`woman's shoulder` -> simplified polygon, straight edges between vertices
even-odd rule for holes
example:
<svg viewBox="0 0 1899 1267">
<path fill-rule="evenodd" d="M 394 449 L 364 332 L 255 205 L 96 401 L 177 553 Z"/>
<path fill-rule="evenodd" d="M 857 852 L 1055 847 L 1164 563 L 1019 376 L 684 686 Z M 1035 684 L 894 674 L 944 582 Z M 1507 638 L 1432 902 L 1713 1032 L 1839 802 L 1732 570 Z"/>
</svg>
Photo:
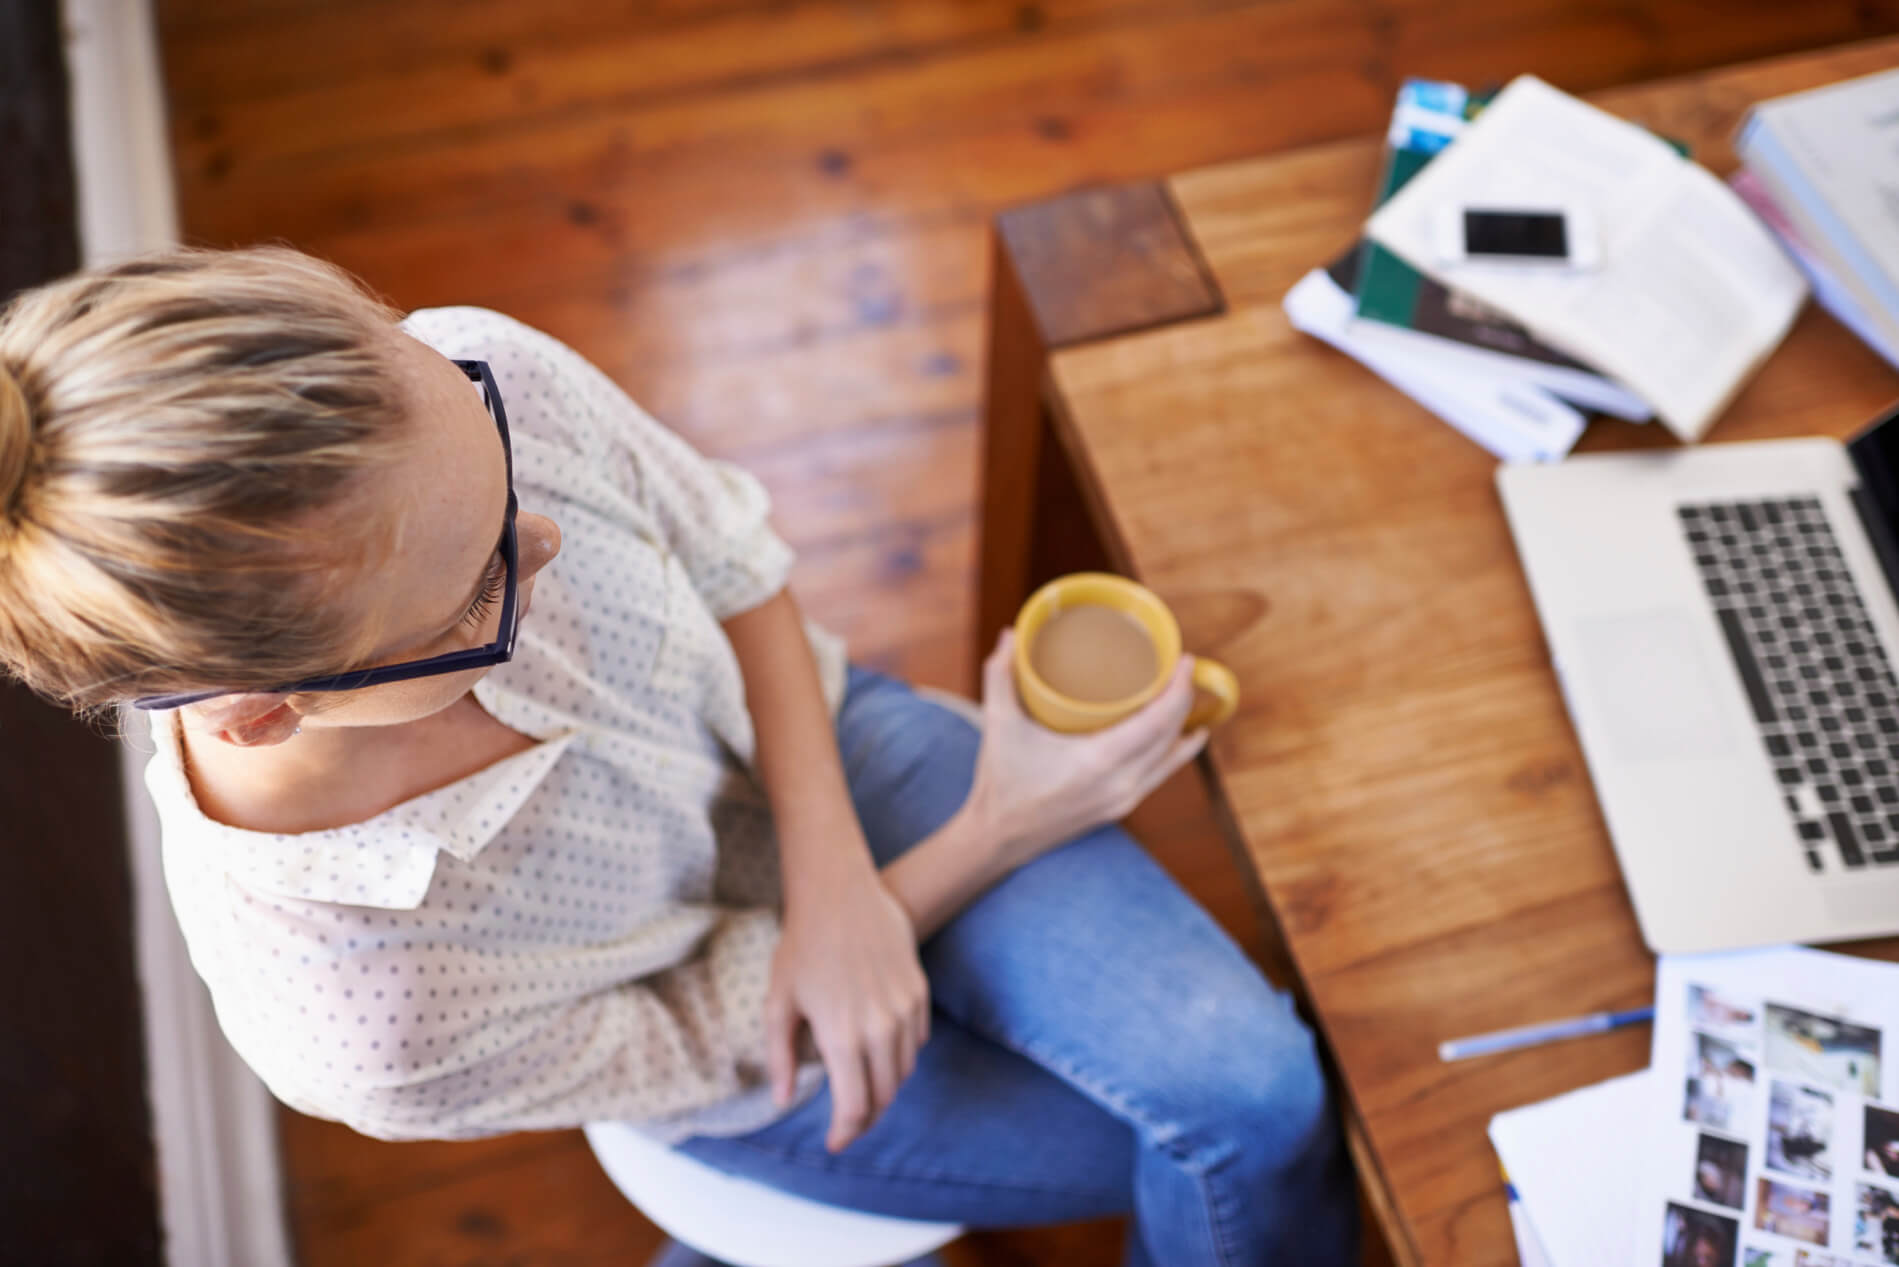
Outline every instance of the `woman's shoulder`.
<svg viewBox="0 0 1899 1267">
<path fill-rule="evenodd" d="M 401 329 L 449 358 L 487 360 L 505 389 L 508 379 L 526 379 L 538 390 L 556 389 L 583 390 L 605 381 L 607 377 L 581 353 L 553 335 L 509 315 L 490 309 L 472 306 L 450 306 L 413 310 L 401 323 Z"/>
<path fill-rule="evenodd" d="M 463 359 L 480 359 L 480 352 L 557 341 L 541 331 L 507 314 L 480 306 L 452 305 L 411 310 L 400 324 L 401 328 L 446 355 Z"/>
<path fill-rule="evenodd" d="M 601 443 L 599 414 L 615 389 L 609 378 L 582 355 L 556 337 L 505 314 L 481 307 L 424 308 L 408 314 L 400 328 L 449 359 L 485 361 L 494 376 L 512 433 L 518 438 L 546 443 L 550 456 L 597 460 Z M 569 481 L 581 472 L 563 468 L 562 476 Z"/>
</svg>

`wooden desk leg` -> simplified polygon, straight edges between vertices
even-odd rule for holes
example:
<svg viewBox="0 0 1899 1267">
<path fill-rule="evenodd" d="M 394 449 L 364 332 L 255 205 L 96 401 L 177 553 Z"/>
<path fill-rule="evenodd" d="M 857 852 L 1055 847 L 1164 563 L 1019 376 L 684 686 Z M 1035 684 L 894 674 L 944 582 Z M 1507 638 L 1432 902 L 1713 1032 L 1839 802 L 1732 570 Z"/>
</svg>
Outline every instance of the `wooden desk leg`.
<svg viewBox="0 0 1899 1267">
<path fill-rule="evenodd" d="M 1168 193 L 1158 181 L 1128 185 L 1080 191 L 1003 212 L 991 227 L 992 284 L 983 424 L 984 441 L 980 568 L 973 664 L 979 666 L 1034 585 L 1058 574 L 1108 565 L 1097 507 L 1090 505 L 1049 422 L 1047 370 L 1050 351 L 1085 341 L 1222 312 L 1220 291 L 1193 244 Z"/>
<path fill-rule="evenodd" d="M 1256 952 L 1261 967 L 1271 981 L 1291 990 L 1302 1017 L 1319 1038 L 1319 1049 L 1343 1124 L 1346 1145 L 1353 1162 L 1360 1197 L 1362 1250 L 1359 1267 L 1415 1267 L 1423 1260 L 1397 1210 L 1376 1154 L 1372 1149 L 1358 1109 L 1336 1061 L 1284 935 L 1279 916 L 1249 858 L 1238 827 L 1209 758 L 1203 755 L 1196 764 L 1196 773 L 1204 784 L 1207 802 L 1254 905 L 1260 937 Z"/>
<path fill-rule="evenodd" d="M 1030 591 L 1030 566 L 1037 480 L 1046 440 L 1051 439 L 1041 392 L 1048 352 L 1001 234 L 991 227 L 992 282 L 983 419 L 983 477 L 972 681 L 980 683 L 982 663 Z"/>
<path fill-rule="evenodd" d="M 1361 1267 L 1416 1267 L 1421 1258 L 1394 1207 L 1389 1190 L 1356 1107 L 1346 1102 L 1342 1113 L 1346 1143 L 1357 1173 L 1361 1207 Z"/>
<path fill-rule="evenodd" d="M 1007 252 L 998 240 L 995 256 L 996 296 L 991 309 L 990 364 L 984 420 L 984 475 L 978 606 L 972 664 L 979 683 L 981 663 L 1032 591 L 1052 578 L 1076 571 L 1127 570 L 1111 548 L 1112 526 L 1085 492 L 1044 394 L 1048 353 Z"/>
</svg>

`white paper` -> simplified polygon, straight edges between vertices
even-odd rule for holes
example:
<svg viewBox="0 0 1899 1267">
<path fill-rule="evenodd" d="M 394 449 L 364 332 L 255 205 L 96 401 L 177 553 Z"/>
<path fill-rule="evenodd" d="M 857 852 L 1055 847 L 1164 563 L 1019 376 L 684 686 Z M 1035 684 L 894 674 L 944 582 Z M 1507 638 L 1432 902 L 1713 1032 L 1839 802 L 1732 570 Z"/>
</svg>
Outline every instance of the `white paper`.
<svg viewBox="0 0 1899 1267">
<path fill-rule="evenodd" d="M 1513 1235 L 1517 1245 L 1520 1267 L 1554 1267 L 1521 1202 L 1512 1200 L 1510 1208 Z"/>
<path fill-rule="evenodd" d="M 1630 1219 L 1641 1171 L 1631 1151 L 1631 1142 L 1639 1139 L 1653 1098 L 1648 1070 L 1591 1086 L 1548 1101 L 1499 1114 L 1491 1120 L 1489 1134 L 1550 1267 L 1603 1267 L 1630 1262 L 1635 1239 Z"/>
<path fill-rule="evenodd" d="M 1633 392 L 1591 371 L 1552 364 L 1450 339 L 1432 333 L 1360 317 L 1351 321 L 1347 337 L 1369 348 L 1387 347 L 1402 355 L 1420 358 L 1453 372 L 1491 379 L 1511 379 L 1524 382 L 1576 407 L 1603 412 L 1634 422 L 1646 422 L 1654 416 L 1654 410 Z"/>
<path fill-rule="evenodd" d="M 1418 355 L 1383 345 L 1368 345 L 1354 333 L 1354 300 L 1323 270 L 1312 270 L 1287 295 L 1282 304 L 1294 327 L 1323 340 L 1358 361 L 1499 458 L 1513 462 L 1558 460 L 1573 448 L 1587 420 L 1579 411 L 1536 387 L 1517 379 L 1447 370 Z"/>
<path fill-rule="evenodd" d="M 1691 1241 L 1706 1240 L 1721 1263 L 1745 1267 L 1839 1267 L 1899 1263 L 1899 1115 L 1893 1101 L 1899 1057 L 1899 967 L 1796 947 L 1712 955 L 1663 957 L 1659 965 L 1644 1174 L 1635 1215 L 1636 1249 L 1628 1261 L 1639 1266 L 1689 1264 Z"/>
<path fill-rule="evenodd" d="M 1720 182 L 1649 134 L 1526 75 L 1518 78 L 1449 146 L 1371 217 L 1366 232 L 1420 270 L 1511 315 L 1540 338 L 1636 391 L 1679 436 L 1697 439 L 1786 332 L 1805 294 L 1804 281 L 1761 225 Z M 1588 272 L 1470 262 L 1447 264 L 1436 256 L 1433 226 L 1445 206 L 1586 208 L 1598 226 L 1601 264 Z"/>
</svg>

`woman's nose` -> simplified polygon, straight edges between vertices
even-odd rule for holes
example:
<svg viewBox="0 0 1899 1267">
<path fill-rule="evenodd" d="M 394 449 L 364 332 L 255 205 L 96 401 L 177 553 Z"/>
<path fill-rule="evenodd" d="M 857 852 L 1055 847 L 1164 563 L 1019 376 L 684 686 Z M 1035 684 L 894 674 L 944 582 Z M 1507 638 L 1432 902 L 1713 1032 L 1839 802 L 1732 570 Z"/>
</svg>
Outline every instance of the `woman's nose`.
<svg viewBox="0 0 1899 1267">
<path fill-rule="evenodd" d="M 516 522 L 516 531 L 519 555 L 520 578 L 524 580 L 538 572 L 556 557 L 561 547 L 561 531 L 553 519 L 527 512 L 518 512 Z"/>
</svg>

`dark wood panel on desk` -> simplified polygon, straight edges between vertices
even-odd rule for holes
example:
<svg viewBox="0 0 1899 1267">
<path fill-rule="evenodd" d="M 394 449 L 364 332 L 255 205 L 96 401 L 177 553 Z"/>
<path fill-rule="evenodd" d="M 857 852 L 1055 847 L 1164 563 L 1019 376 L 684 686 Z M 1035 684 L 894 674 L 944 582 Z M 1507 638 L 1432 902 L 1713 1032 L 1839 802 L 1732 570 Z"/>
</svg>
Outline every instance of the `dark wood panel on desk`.
<svg viewBox="0 0 1899 1267">
<path fill-rule="evenodd" d="M 1408 72 L 1496 79 L 1527 68 L 1580 90 L 1899 28 L 1899 0 L 1606 3 L 1578 0 L 1479 0 L 1450 9 L 1418 0 L 889 0 L 649 0 L 639 3 L 580 0 L 159 0 L 184 231 L 220 244 L 282 238 L 350 265 L 405 306 L 470 301 L 504 309 L 571 341 L 698 445 L 754 466 L 778 499 L 780 527 L 802 552 L 795 582 L 812 613 L 849 634 L 858 655 L 934 684 L 966 688 L 974 590 L 975 435 L 989 270 L 984 234 L 999 208 L 1086 185 L 1148 179 L 1200 164 L 1381 130 L 1397 80 Z M 382 1242 L 416 1248 L 415 1261 L 465 1262 L 560 1251 L 583 1261 L 630 1252 L 633 1213 L 565 1212 L 559 1245 L 531 1232 L 545 1188 L 516 1172 L 572 1165 L 564 1144 L 468 1147 L 465 1175 L 454 1151 L 376 1144 L 319 1123 L 296 1123 L 285 1134 L 303 1264 L 316 1267 Z M 1148 825 L 1157 850 L 1229 927 L 1256 945 L 1245 889 L 1191 788 Z M 1117 1240 L 1102 1236 L 977 1246 L 964 1261 L 1110 1263 Z M 559 1200 L 604 1199 L 594 1184 Z"/>
</svg>

